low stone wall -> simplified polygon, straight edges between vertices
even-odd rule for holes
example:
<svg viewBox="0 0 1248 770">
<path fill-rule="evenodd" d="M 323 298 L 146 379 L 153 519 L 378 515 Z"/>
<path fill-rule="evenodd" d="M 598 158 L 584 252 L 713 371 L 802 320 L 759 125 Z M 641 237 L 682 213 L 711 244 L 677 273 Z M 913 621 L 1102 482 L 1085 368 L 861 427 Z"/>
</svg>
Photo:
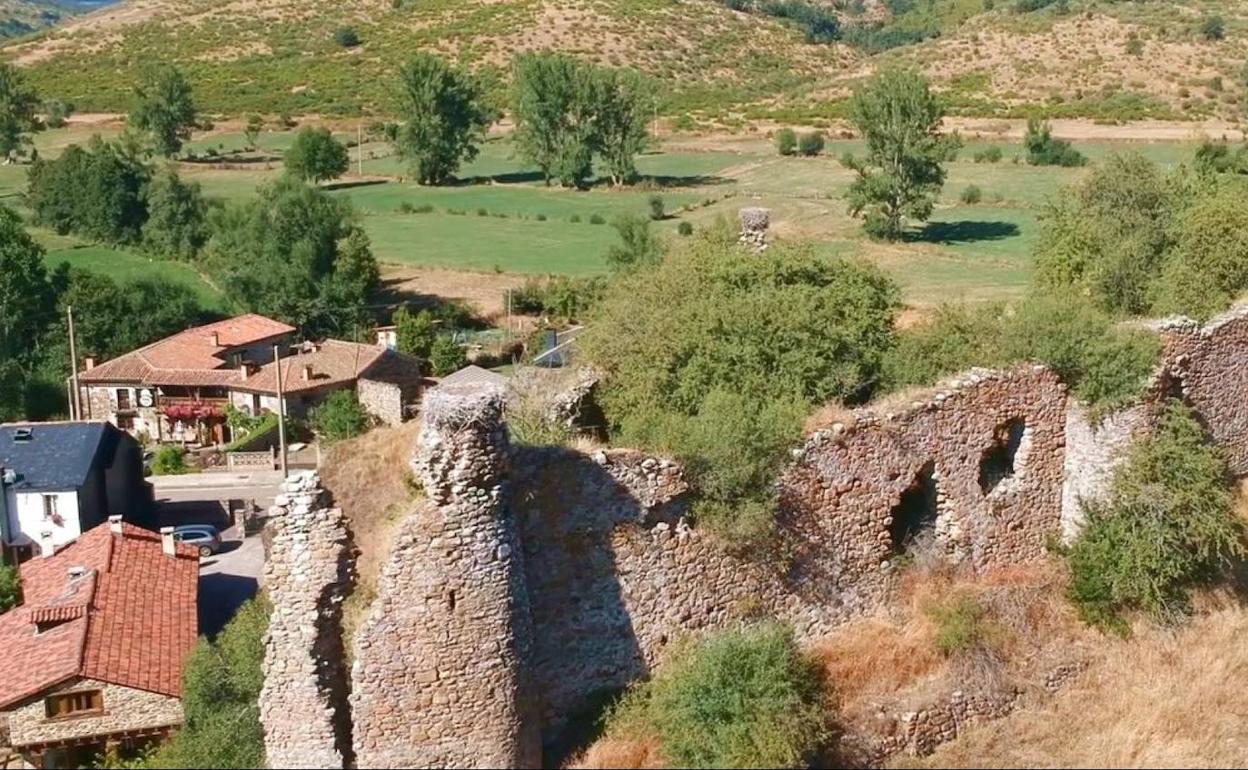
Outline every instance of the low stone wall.
<svg viewBox="0 0 1248 770">
<path fill-rule="evenodd" d="M 1086 406 L 1072 402 L 1066 417 L 1066 448 L 1062 489 L 1061 525 L 1063 543 L 1071 543 L 1082 530 L 1085 518 L 1084 505 L 1104 500 L 1114 473 L 1125 458 L 1133 440 L 1151 430 L 1155 419 L 1155 408 L 1151 402 L 1138 403 L 1101 417 L 1094 416 Z"/>
<path fill-rule="evenodd" d="M 7 716 L 10 743 L 19 752 L 26 746 L 152 730 L 181 725 L 184 718 L 181 702 L 178 698 L 90 679 L 75 679 L 44 691 L 37 697 L 18 705 L 0 718 Z M 82 716 L 69 719 L 48 719 L 45 704 L 46 697 L 57 693 L 99 690 L 102 694 L 103 712 L 97 715 Z"/>
<path fill-rule="evenodd" d="M 1047 539 L 1060 527 L 1066 403 L 1066 390 L 1051 371 L 1042 366 L 1026 366 L 1007 371 L 974 370 L 895 410 L 877 407 L 852 412 L 852 420 L 814 432 L 796 453 L 796 461 L 780 481 L 781 518 L 794 535 L 798 567 L 796 574 L 804 594 L 843 607 L 848 614 L 862 614 L 882 604 L 889 592 L 896 559 L 905 555 L 915 534 L 928 531 L 939 554 L 977 570 L 1042 557 Z"/>
<path fill-rule="evenodd" d="M 368 413 L 388 425 L 397 425 L 403 423 L 403 390 L 399 384 L 359 378 L 356 389 L 358 400 Z"/>
<path fill-rule="evenodd" d="M 345 518 L 339 509 L 331 507 L 316 473 L 308 472 L 288 477 L 270 512 L 268 557 L 265 568 L 265 583 L 272 609 L 265 640 L 264 683 L 258 701 L 268 763 L 270 768 L 340 768 L 351 761 L 350 718 L 347 710 L 345 673 L 341 668 L 344 650 L 341 635 L 341 604 L 353 581 L 353 557 Z"/>
<path fill-rule="evenodd" d="M 361 767 L 527 767 L 541 764 L 537 720 L 529 713 L 528 676 L 531 671 L 532 637 L 522 555 L 506 494 L 508 444 L 502 421 L 502 393 L 492 388 L 440 388 L 427 394 L 422 411 L 422 430 L 412 468 L 430 500 L 399 524 L 392 552 L 381 572 L 378 597 L 356 639 L 351 699 L 356 757 Z"/>
</svg>

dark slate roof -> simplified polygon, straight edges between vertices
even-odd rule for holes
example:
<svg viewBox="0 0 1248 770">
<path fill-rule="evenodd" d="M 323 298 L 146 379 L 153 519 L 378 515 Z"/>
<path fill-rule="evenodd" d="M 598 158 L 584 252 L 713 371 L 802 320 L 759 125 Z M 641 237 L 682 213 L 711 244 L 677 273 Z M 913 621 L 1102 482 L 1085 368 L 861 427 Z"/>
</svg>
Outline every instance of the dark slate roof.
<svg viewBox="0 0 1248 770">
<path fill-rule="evenodd" d="M 29 423 L 0 425 L 0 468 L 14 470 L 19 476 L 14 488 L 20 490 L 70 490 L 82 486 L 96 463 L 107 464 L 118 442 L 117 430 L 106 422 L 58 422 L 54 423 Z M 21 430 L 29 430 L 32 437 L 27 441 L 19 441 L 15 438 Z"/>
</svg>

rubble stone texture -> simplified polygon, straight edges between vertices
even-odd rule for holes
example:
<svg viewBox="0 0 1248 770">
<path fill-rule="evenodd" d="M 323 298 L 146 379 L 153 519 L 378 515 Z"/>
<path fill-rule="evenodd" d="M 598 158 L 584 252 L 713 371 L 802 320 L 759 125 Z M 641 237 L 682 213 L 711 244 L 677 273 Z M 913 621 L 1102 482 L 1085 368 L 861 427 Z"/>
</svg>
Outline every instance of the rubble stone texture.
<svg viewBox="0 0 1248 770">
<path fill-rule="evenodd" d="M 767 247 L 767 235 L 770 225 L 770 210 L 756 207 L 750 207 L 739 210 L 740 232 L 739 242 L 757 252 L 763 252 Z"/>
<path fill-rule="evenodd" d="M 440 387 L 426 395 L 422 411 L 422 428 L 413 468 L 429 500 L 399 525 L 392 553 L 381 571 L 379 596 L 357 638 L 351 697 L 356 758 L 360 767 L 535 767 L 541 763 L 538 721 L 529 715 L 526 677 L 531 669 L 532 637 L 522 555 L 505 488 L 509 448 L 502 421 L 503 393 L 487 386 Z"/>
<path fill-rule="evenodd" d="M 341 635 L 341 604 L 352 583 L 352 557 L 349 534 L 342 511 L 331 507 L 316 472 L 294 474 L 285 481 L 271 513 L 271 538 L 265 570 L 265 583 L 272 608 L 265 644 L 265 681 L 258 700 L 268 762 L 270 768 L 342 768 L 351 755 L 349 714 L 347 710 L 345 672 L 340 669 L 344 653 Z"/>
<path fill-rule="evenodd" d="M 1115 471 L 1126 457 L 1127 450 L 1134 439 L 1148 432 L 1154 424 L 1155 404 L 1142 401 L 1104 416 L 1092 415 L 1086 407 L 1073 402 L 1067 414 L 1066 427 L 1066 443 L 1061 518 L 1063 543 L 1071 543 L 1082 530 L 1085 522 L 1084 505 L 1104 500 Z"/>
</svg>

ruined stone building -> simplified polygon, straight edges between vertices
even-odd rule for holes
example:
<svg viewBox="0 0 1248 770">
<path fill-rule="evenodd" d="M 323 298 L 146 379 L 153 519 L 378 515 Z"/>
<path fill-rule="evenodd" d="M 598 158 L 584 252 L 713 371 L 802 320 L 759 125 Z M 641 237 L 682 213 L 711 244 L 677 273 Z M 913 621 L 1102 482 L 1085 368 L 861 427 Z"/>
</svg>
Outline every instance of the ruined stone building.
<svg viewBox="0 0 1248 770">
<path fill-rule="evenodd" d="M 765 562 L 741 557 L 686 522 L 688 490 L 679 465 L 633 451 L 509 448 L 500 392 L 486 385 L 436 389 L 427 395 L 411 468 L 426 497 L 401 520 L 370 614 L 354 639 L 341 639 L 336 608 L 349 588 L 351 547 L 345 524 L 312 478 L 294 481 L 276 526 L 268 582 L 274 605 L 261 707 L 272 767 L 533 766 L 540 762 L 543 748 L 602 696 L 648 674 L 674 639 L 764 615 L 778 616 L 809 640 L 887 603 L 904 556 L 920 537 L 939 557 L 973 571 L 1039 559 L 1052 539 L 1078 533 L 1080 502 L 1102 495 L 1114 466 L 1133 437 L 1148 430 L 1163 396 L 1179 396 L 1192 405 L 1227 452 L 1236 475 L 1248 471 L 1248 311 L 1237 311 L 1205 326 L 1176 320 L 1156 325 L 1165 349 L 1149 395 L 1115 413 L 1094 418 L 1044 366 L 1022 365 L 1005 371 L 973 370 L 905 400 L 862 408 L 807 435 L 777 485 L 778 519 L 790 558 Z M 1009 701 L 967 698 L 944 705 L 941 720 L 999 714 L 1011 707 Z M 912 732 L 887 739 L 888 751 L 932 742 Z M 343 644 L 354 652 L 350 676 L 335 667 Z M 1056 683 L 1072 672 L 1063 668 L 1050 677 Z"/>
</svg>

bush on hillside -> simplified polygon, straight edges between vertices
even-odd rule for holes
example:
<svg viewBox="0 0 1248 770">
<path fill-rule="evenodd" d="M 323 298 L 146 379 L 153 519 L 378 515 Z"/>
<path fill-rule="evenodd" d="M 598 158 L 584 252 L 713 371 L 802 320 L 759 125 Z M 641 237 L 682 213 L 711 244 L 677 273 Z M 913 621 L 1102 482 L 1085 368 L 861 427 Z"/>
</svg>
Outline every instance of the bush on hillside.
<svg viewBox="0 0 1248 770">
<path fill-rule="evenodd" d="M 443 335 L 437 337 L 430 351 L 430 364 L 435 376 L 441 377 L 454 373 L 468 364 L 466 354 L 462 346 L 449 336 Z"/>
<path fill-rule="evenodd" d="M 1222 187 L 1187 206 L 1172 228 L 1173 246 L 1152 288 L 1153 311 L 1161 316 L 1179 313 L 1205 320 L 1225 309 L 1248 285 L 1248 202 L 1244 199 L 1248 191 L 1241 184 Z"/>
<path fill-rule="evenodd" d="M 338 390 L 329 395 L 326 399 L 309 411 L 309 424 L 315 433 L 327 442 L 334 442 L 352 438 L 365 432 L 370 427 L 371 418 L 352 390 Z"/>
<path fill-rule="evenodd" d="M 801 655 L 790 630 L 774 623 L 748 629 L 724 631 L 674 652 L 652 681 L 629 693 L 608 719 L 608 732 L 643 733 L 658 737 L 664 758 L 673 766 L 738 768 L 759 767 L 792 768 L 808 766 L 828 737 L 827 700 L 818 666 Z"/>
<path fill-rule="evenodd" d="M 650 218 L 654 221 L 660 221 L 666 218 L 665 205 L 662 196 L 657 194 L 649 195 L 647 203 L 650 211 Z"/>
<path fill-rule="evenodd" d="M 0 564 L 0 613 L 6 612 L 17 604 L 19 596 L 19 578 L 17 568 L 8 565 Z"/>
<path fill-rule="evenodd" d="M 1053 138 L 1050 124 L 1030 117 L 1023 143 L 1027 153 L 1027 162 L 1032 165 L 1049 165 L 1069 167 L 1086 165 L 1087 159 L 1071 145 L 1069 141 Z"/>
<path fill-rule="evenodd" d="M 972 157 L 975 163 L 998 163 L 1002 158 L 1003 154 L 1001 149 L 996 146 L 991 146 L 975 152 Z"/>
<path fill-rule="evenodd" d="M 352 27 L 341 27 L 336 30 L 334 34 L 334 39 L 336 44 L 343 48 L 352 48 L 360 45 L 361 41 L 357 31 Z"/>
<path fill-rule="evenodd" d="M 1216 579 L 1245 552 L 1243 523 L 1233 511 L 1228 472 L 1222 449 L 1210 443 L 1192 410 L 1176 400 L 1166 404 L 1155 434 L 1138 440 L 1114 475 L 1107 501 L 1085 506 L 1087 526 L 1068 554 L 1072 577 L 1068 593 L 1087 622 L 1126 633 L 1124 613 L 1138 609 L 1161 621 L 1187 610 L 1187 589 Z"/>
<path fill-rule="evenodd" d="M 108 243 L 136 243 L 148 214 L 144 192 L 151 177 L 151 170 L 129 148 L 94 137 L 85 147 L 71 145 L 55 160 L 38 160 L 29 169 L 27 200 L 37 222 L 61 234 L 73 233 Z"/>
<path fill-rule="evenodd" d="M 983 196 L 982 189 L 976 185 L 972 184 L 963 189 L 959 196 L 959 200 L 963 203 L 970 205 L 974 205 L 980 203 Z"/>
<path fill-rule="evenodd" d="M 807 157 L 811 157 L 819 155 L 825 149 L 825 138 L 822 132 L 816 131 L 802 134 L 799 141 L 798 150 L 800 154 Z"/>
<path fill-rule="evenodd" d="M 783 156 L 790 156 L 795 153 L 798 141 L 796 132 L 790 128 L 784 128 L 777 132 L 776 139 L 776 145 L 778 153 Z"/>
</svg>

